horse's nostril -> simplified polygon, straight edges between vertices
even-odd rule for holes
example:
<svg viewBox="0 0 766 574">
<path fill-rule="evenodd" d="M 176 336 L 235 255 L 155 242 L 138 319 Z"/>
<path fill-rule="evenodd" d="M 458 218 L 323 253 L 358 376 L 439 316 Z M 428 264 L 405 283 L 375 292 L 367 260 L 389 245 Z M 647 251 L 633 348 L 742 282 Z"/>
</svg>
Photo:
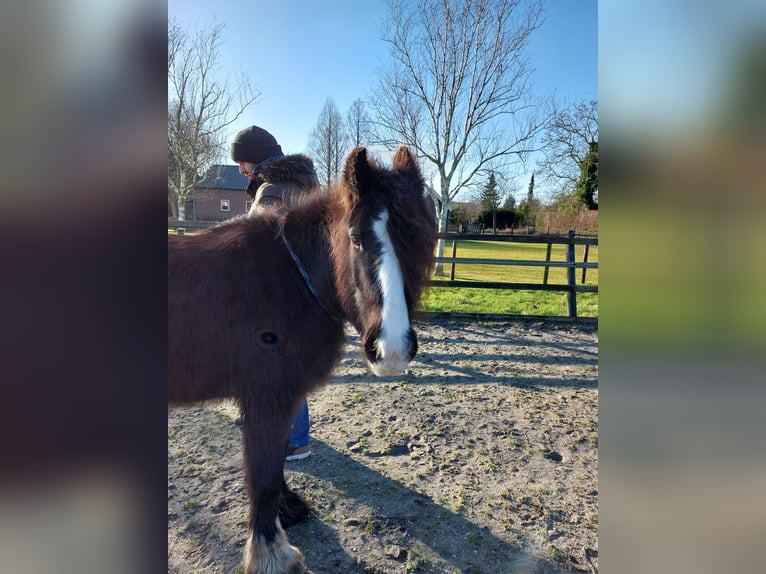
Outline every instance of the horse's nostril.
<svg viewBox="0 0 766 574">
<path fill-rule="evenodd" d="M 408 354 L 407 352 L 408 361 L 412 360 L 416 354 L 418 350 L 418 343 L 416 334 L 414 330 L 410 329 L 408 335 L 409 343 Z"/>
<path fill-rule="evenodd" d="M 370 336 L 365 339 L 363 346 L 365 355 L 370 362 L 376 362 L 378 353 L 377 346 L 377 338 L 374 336 Z"/>
</svg>

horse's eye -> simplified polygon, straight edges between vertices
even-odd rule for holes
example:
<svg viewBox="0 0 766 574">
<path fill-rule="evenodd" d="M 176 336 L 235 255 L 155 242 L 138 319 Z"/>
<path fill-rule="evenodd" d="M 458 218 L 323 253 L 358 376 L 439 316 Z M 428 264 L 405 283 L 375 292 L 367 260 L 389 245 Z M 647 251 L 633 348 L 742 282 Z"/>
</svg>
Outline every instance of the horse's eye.
<svg viewBox="0 0 766 574">
<path fill-rule="evenodd" d="M 350 227 L 348 232 L 350 240 L 352 244 L 355 249 L 361 249 L 361 242 L 359 237 L 356 231 L 356 228 Z"/>
</svg>

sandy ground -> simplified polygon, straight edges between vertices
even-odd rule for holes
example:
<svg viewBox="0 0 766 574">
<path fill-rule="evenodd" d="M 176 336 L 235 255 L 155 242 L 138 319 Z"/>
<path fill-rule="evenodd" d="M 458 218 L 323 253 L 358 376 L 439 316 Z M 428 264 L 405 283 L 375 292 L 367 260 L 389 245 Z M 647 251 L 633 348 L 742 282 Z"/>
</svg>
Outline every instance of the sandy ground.
<svg viewBox="0 0 766 574">
<path fill-rule="evenodd" d="M 312 426 L 312 457 L 286 463 L 287 484 L 303 493 L 314 509 L 309 520 L 288 530 L 289 541 L 303 551 L 309 573 L 515 573 L 598 572 L 598 448 L 597 329 L 593 326 L 522 321 L 504 322 L 433 319 L 416 323 L 421 351 L 403 376 L 379 378 L 367 373 L 355 334 L 350 331 L 348 350 L 329 384 L 309 398 Z M 168 573 L 239 573 L 247 531 L 247 499 L 243 481 L 240 432 L 233 422 L 239 412 L 234 404 L 226 403 L 170 411 L 168 417 Z"/>
</svg>

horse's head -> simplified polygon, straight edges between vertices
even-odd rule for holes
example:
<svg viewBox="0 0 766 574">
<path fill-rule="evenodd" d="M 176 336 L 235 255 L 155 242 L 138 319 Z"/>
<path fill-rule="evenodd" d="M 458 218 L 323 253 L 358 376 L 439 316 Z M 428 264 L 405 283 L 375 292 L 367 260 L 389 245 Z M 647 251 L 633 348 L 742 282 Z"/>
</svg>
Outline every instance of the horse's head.
<svg viewBox="0 0 766 574">
<path fill-rule="evenodd" d="M 365 355 L 372 371 L 377 375 L 389 375 L 402 371 L 417 352 L 417 338 L 411 326 L 411 318 L 434 262 L 435 228 L 433 211 L 424 195 L 424 183 L 419 169 L 407 147 L 402 146 L 396 153 L 392 169 L 383 169 L 367 156 L 365 148 L 357 148 L 348 156 L 341 183 L 337 189 L 343 213 L 340 224 L 335 227 L 334 252 L 336 283 L 344 311 L 360 334 Z"/>
</svg>

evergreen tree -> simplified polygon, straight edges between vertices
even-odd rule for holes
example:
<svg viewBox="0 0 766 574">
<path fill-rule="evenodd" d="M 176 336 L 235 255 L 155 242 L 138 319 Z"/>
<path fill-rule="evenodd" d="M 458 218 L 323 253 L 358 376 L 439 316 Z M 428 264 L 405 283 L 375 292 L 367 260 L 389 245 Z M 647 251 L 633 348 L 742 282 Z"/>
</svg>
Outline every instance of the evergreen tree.
<svg viewBox="0 0 766 574">
<path fill-rule="evenodd" d="M 586 205 L 589 210 L 598 210 L 598 204 L 595 199 L 598 192 L 598 142 L 592 140 L 589 145 L 589 149 L 588 153 L 580 163 L 580 176 L 575 187 L 575 196 L 578 202 Z"/>
<path fill-rule="evenodd" d="M 535 177 L 533 172 L 532 176 L 531 176 L 526 199 L 522 200 L 516 209 L 516 215 L 515 220 L 519 226 L 525 225 L 528 227 L 534 227 L 536 224 L 536 214 L 543 207 L 540 201 L 534 198 Z"/>
<path fill-rule="evenodd" d="M 525 199 L 520 202 L 516 211 L 516 221 L 518 226 L 529 225 L 529 202 Z"/>
<path fill-rule="evenodd" d="M 481 192 L 479 197 L 479 201 L 484 212 L 492 214 L 492 223 L 493 233 L 496 233 L 496 214 L 501 202 L 501 198 L 498 190 L 494 172 L 490 172 L 489 180 L 484 188 Z"/>
</svg>

